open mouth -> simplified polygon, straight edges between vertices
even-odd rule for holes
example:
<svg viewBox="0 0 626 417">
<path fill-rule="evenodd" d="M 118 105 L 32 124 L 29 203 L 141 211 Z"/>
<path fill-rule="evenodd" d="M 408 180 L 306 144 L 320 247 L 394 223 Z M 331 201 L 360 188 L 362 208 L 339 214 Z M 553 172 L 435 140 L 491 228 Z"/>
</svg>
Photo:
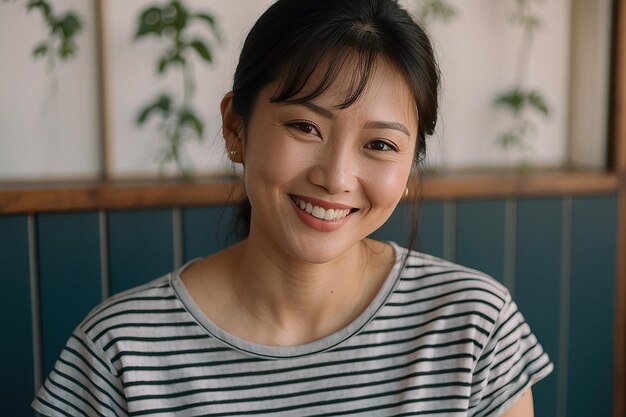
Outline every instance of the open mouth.
<svg viewBox="0 0 626 417">
<path fill-rule="evenodd" d="M 293 200 L 297 207 L 316 218 L 327 221 L 335 221 L 340 220 L 346 217 L 352 213 L 358 211 L 358 209 L 348 209 L 350 208 L 342 209 L 338 208 L 334 209 L 333 208 L 325 209 L 322 207 L 313 204 L 293 195 L 290 195 L 291 199 Z"/>
</svg>

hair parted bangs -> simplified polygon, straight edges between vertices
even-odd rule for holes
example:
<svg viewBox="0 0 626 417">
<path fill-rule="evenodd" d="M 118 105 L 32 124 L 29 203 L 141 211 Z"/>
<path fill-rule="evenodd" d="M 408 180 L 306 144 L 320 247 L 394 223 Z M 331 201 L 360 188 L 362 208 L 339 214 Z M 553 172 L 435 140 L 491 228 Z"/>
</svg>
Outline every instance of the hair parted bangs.
<svg viewBox="0 0 626 417">
<path fill-rule="evenodd" d="M 349 107 L 357 101 L 367 86 L 375 67 L 376 61 L 381 52 L 378 38 L 372 35 L 371 28 L 363 30 L 359 28 L 354 31 L 343 31 L 346 33 L 330 33 L 323 39 L 318 39 L 318 42 L 328 46 L 301 45 L 301 51 L 314 51 L 318 53 L 302 54 L 293 54 L 285 65 L 286 70 L 280 76 L 277 90 L 271 98 L 271 102 L 280 102 L 301 103 L 313 100 L 321 95 L 332 86 L 341 74 L 345 75 L 346 70 L 350 71 L 350 86 L 344 101 L 334 107 L 344 109 Z M 315 85 L 304 94 L 301 94 L 315 71 L 325 67 L 323 75 Z"/>
<path fill-rule="evenodd" d="M 432 134 L 436 125 L 438 105 L 439 71 L 430 41 L 426 33 L 395 0 L 278 0 L 258 19 L 245 40 L 235 74 L 233 86 L 233 110 L 243 118 L 244 127 L 249 120 L 260 89 L 273 82 L 278 82 L 277 90 L 271 98 L 271 102 L 290 102 L 301 103 L 313 100 L 325 92 L 340 76 L 346 76 L 346 69 L 350 70 L 351 86 L 344 101 L 337 108 L 347 108 L 358 100 L 367 86 L 379 57 L 388 60 L 403 75 L 413 94 L 419 118 L 416 159 L 422 159 L 426 149 L 426 135 Z M 309 83 L 315 71 L 320 71 L 321 77 L 311 88 Z"/>
</svg>

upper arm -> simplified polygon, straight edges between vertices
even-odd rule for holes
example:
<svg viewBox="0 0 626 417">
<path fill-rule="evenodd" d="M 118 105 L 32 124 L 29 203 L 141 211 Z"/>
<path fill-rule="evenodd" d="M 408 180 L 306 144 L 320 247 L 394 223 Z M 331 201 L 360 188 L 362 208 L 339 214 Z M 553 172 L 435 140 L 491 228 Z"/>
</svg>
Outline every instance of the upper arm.
<svg viewBox="0 0 626 417">
<path fill-rule="evenodd" d="M 518 401 L 514 403 L 511 407 L 504 412 L 501 417 L 534 417 L 534 409 L 533 404 L 532 391 L 530 386 L 519 399 Z"/>
</svg>

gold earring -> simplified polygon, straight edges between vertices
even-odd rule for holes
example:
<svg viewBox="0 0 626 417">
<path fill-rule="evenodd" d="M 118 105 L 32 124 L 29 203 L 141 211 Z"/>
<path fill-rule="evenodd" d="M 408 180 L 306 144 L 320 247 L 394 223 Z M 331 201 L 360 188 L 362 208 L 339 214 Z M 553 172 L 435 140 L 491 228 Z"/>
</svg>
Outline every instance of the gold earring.
<svg viewBox="0 0 626 417">
<path fill-rule="evenodd" d="M 405 187 L 403 194 L 403 198 L 404 196 L 405 198 L 409 195 L 409 191 L 408 187 Z"/>
<path fill-rule="evenodd" d="M 233 150 L 229 151 L 229 157 L 232 161 L 235 158 L 238 153 L 238 151 L 236 150 Z"/>
</svg>

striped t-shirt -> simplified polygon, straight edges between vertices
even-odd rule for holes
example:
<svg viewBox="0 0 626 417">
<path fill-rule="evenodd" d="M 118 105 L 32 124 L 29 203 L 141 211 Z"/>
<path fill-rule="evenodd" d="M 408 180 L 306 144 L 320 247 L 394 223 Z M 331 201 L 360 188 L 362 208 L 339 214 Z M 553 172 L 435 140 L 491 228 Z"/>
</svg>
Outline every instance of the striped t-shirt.
<svg viewBox="0 0 626 417">
<path fill-rule="evenodd" d="M 370 306 L 347 327 L 322 339 L 301 346 L 281 347 L 254 344 L 230 335 L 214 325 L 193 302 L 176 271 L 151 283 L 115 296 L 93 310 L 74 332 L 33 403 L 34 409 L 47 416 L 227 416 L 253 415 L 274 416 L 497 416 L 518 399 L 528 387 L 551 372 L 552 365 L 505 288 L 495 280 L 479 272 L 416 251 L 405 257 L 406 251 L 395 244 L 396 264 Z"/>
</svg>

